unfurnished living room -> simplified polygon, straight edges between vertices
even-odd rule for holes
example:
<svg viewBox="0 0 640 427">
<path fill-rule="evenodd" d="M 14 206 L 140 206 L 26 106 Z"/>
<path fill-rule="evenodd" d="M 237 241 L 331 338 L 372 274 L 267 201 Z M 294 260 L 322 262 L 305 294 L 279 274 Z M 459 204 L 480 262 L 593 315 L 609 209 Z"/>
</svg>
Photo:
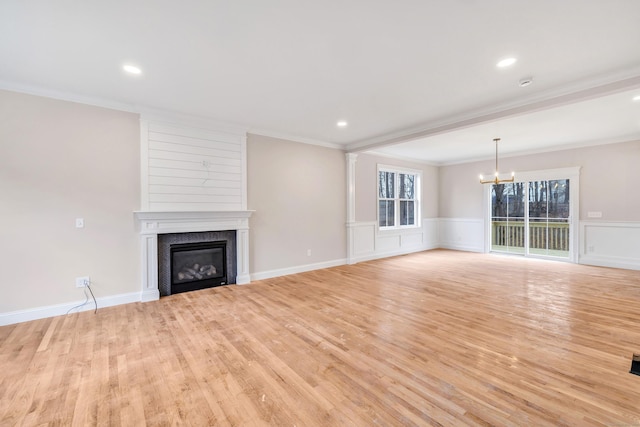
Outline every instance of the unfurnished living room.
<svg viewBox="0 0 640 427">
<path fill-rule="evenodd" d="M 640 2 L 634 0 L 268 1 L 152 1 L 2 0 L 0 10 L 0 426 L 73 425 L 174 426 L 640 426 L 640 199 L 636 188 L 640 175 Z"/>
</svg>

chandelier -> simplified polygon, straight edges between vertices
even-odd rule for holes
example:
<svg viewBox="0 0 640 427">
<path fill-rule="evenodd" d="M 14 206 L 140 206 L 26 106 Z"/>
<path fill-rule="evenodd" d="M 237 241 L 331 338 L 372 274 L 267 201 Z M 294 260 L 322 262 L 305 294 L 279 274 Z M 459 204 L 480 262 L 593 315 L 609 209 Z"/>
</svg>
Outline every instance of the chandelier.
<svg viewBox="0 0 640 427">
<path fill-rule="evenodd" d="M 495 165 L 495 177 L 492 179 L 485 180 L 481 174 L 480 177 L 480 183 L 485 184 L 489 183 L 494 184 L 514 182 L 515 174 L 514 172 L 511 173 L 511 177 L 508 179 L 499 179 L 498 158 L 498 143 L 500 140 L 500 138 L 494 138 L 496 152 Z"/>
</svg>

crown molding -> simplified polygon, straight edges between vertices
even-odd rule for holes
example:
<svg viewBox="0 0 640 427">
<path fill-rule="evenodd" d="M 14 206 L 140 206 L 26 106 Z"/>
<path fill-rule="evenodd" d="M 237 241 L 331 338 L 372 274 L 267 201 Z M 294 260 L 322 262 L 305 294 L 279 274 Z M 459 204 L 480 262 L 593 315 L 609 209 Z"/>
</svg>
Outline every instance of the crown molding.
<svg viewBox="0 0 640 427">
<path fill-rule="evenodd" d="M 640 67 L 630 72 L 620 73 L 586 81 L 578 82 L 565 86 L 560 89 L 546 91 L 515 101 L 472 111 L 449 117 L 445 120 L 430 122 L 417 127 L 406 129 L 404 131 L 353 142 L 346 145 L 346 151 L 368 151 L 373 149 L 437 135 L 507 118 L 545 110 L 634 89 L 640 87 Z"/>
<path fill-rule="evenodd" d="M 367 154 L 385 158 L 403 161 L 421 165 L 438 167 L 442 165 L 442 163 L 423 160 L 418 159 L 405 156 L 398 155 L 394 155 L 378 151 L 372 150 L 374 151 L 367 151 L 363 154 Z M 355 154 L 354 152 L 349 154 Z"/>
<path fill-rule="evenodd" d="M 0 80 L 0 89 L 20 93 L 76 103 L 126 112 L 134 113 L 140 115 L 141 120 L 170 123 L 191 126 L 197 128 L 220 131 L 225 131 L 231 133 L 247 133 L 247 127 L 237 124 L 219 121 L 206 117 L 138 105 L 124 103 L 104 98 L 87 96 L 66 92 L 48 89 L 40 87 L 20 84 Z"/>
<path fill-rule="evenodd" d="M 49 89 L 41 87 L 0 80 L 0 89 L 20 93 L 48 98 L 77 103 L 98 107 L 127 112 L 135 113 L 139 113 L 139 109 L 135 105 L 120 102 L 104 98 L 81 95 L 73 93 Z"/>
<path fill-rule="evenodd" d="M 584 141 L 584 142 L 550 146 L 545 148 L 526 150 L 504 154 L 500 153 L 500 159 L 512 158 L 532 155 L 549 153 L 553 152 L 586 148 L 607 145 L 640 141 L 640 136 L 636 135 L 628 135 L 611 139 Z M 449 166 L 473 163 L 491 160 L 495 160 L 495 156 L 484 156 L 449 162 L 442 162 L 435 165 L 439 166 Z"/>
<path fill-rule="evenodd" d="M 254 135 L 258 135 L 273 138 L 312 145 L 335 149 L 345 151 L 345 145 L 336 143 L 333 143 L 315 139 L 302 137 L 279 132 L 272 131 L 263 129 L 259 129 L 249 128 L 247 132 Z"/>
<path fill-rule="evenodd" d="M 219 121 L 206 117 L 146 107 L 139 108 L 140 121 L 167 123 L 175 125 L 214 131 L 235 134 L 241 134 L 246 135 L 248 127 L 237 124 Z"/>
</svg>

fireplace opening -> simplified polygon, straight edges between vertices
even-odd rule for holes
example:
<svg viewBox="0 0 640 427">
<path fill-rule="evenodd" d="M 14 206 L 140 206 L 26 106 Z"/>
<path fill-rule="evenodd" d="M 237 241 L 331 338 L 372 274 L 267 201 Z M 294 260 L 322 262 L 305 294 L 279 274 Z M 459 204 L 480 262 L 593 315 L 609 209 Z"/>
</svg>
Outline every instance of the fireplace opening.
<svg viewBox="0 0 640 427">
<path fill-rule="evenodd" d="M 203 289 L 227 284 L 227 272 L 226 241 L 205 242 L 176 244 L 170 245 L 171 285 L 171 294 Z"/>
</svg>

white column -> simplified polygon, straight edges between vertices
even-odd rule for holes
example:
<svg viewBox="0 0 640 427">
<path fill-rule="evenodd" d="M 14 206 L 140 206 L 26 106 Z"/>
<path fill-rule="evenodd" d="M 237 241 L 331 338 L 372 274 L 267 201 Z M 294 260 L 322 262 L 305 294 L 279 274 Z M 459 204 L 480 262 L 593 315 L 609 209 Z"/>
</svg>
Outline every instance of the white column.
<svg viewBox="0 0 640 427">
<path fill-rule="evenodd" d="M 346 153 L 347 166 L 347 225 L 346 223 L 347 231 L 347 264 L 354 264 L 355 249 L 354 248 L 354 227 L 356 222 L 355 213 L 356 187 L 356 169 L 357 153 Z"/>
<path fill-rule="evenodd" d="M 142 256 L 142 286 L 141 301 L 144 302 L 158 300 L 160 296 L 158 286 L 158 253 L 157 246 L 158 238 L 157 234 L 146 234 L 141 236 Z"/>
<path fill-rule="evenodd" d="M 236 284 L 246 284 L 250 283 L 249 260 L 249 230 L 248 229 L 238 229 L 236 235 L 237 259 L 237 267 Z"/>
</svg>

